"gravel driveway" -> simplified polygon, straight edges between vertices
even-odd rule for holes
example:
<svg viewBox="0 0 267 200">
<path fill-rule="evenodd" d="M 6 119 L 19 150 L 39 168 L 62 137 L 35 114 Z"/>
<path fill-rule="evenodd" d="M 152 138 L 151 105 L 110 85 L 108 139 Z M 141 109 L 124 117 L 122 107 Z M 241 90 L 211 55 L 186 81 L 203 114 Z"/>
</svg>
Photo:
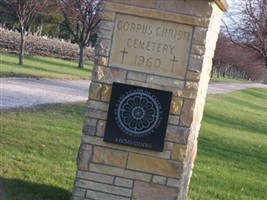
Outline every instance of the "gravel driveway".
<svg viewBox="0 0 267 200">
<path fill-rule="evenodd" d="M 267 90 L 267 85 L 256 83 L 247 84 L 237 83 L 211 83 L 213 84 L 209 84 L 208 93 L 209 94 L 215 94 L 231 92 L 233 91 L 240 90 L 248 88 L 266 88 Z"/>
<path fill-rule="evenodd" d="M 12 108 L 26 107 L 30 107 L 41 104 L 71 102 L 86 101 L 88 97 L 88 93 L 90 81 L 80 81 L 82 80 L 75 81 L 59 80 L 45 79 L 23 78 L 0 78 L 0 110 L 4 110 Z M 209 85 L 208 93 L 211 94 L 222 93 L 229 92 L 242 89 L 255 87 L 258 88 L 267 88 L 267 85 L 259 84 L 249 84 L 227 83 L 216 83 Z"/>
<path fill-rule="evenodd" d="M 29 107 L 41 104 L 54 103 L 71 102 L 86 101 L 88 97 L 88 93 L 90 81 L 83 81 L 79 80 L 74 81 L 60 80 L 45 79 L 23 78 L 0 78 L 0 110 L 22 107 Z"/>
</svg>

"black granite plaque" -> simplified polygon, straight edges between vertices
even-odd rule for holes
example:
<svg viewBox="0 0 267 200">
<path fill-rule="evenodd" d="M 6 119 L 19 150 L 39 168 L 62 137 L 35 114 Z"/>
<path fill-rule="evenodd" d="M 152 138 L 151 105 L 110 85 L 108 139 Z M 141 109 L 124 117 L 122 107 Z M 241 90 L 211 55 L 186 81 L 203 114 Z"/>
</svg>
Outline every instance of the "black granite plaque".
<svg viewBox="0 0 267 200">
<path fill-rule="evenodd" d="M 143 148 L 158 151 L 163 151 L 165 137 L 172 94 L 171 92 L 153 89 L 118 83 L 113 83 L 113 85 L 106 126 L 104 138 L 104 141 L 108 142 L 121 144 Z"/>
</svg>

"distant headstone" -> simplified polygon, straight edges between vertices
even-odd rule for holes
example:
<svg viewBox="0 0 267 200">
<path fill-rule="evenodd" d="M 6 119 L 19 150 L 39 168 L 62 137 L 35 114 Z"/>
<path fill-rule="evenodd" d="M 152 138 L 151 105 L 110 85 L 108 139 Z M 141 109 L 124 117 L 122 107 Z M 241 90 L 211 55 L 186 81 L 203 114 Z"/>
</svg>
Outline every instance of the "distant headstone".
<svg viewBox="0 0 267 200">
<path fill-rule="evenodd" d="M 227 3 L 223 0 L 173 0 L 167 1 L 161 0 L 137 1 L 111 0 L 105 2 L 101 15 L 101 22 L 95 52 L 94 66 L 87 105 L 82 138 L 77 161 L 77 171 L 72 199 L 129 200 L 183 200 L 187 198 L 188 187 L 197 150 L 197 139 L 201 123 L 214 51 L 220 27 L 220 23 L 223 12 L 227 10 Z"/>
</svg>

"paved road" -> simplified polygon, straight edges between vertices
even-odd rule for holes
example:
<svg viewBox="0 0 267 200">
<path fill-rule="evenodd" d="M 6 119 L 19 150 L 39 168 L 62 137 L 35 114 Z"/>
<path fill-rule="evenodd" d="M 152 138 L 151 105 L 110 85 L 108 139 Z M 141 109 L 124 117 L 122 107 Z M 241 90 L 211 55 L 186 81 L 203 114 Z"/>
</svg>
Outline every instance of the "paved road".
<svg viewBox="0 0 267 200">
<path fill-rule="evenodd" d="M 58 80 L 44 79 L 22 78 L 0 78 L 0 110 L 4 110 L 12 108 L 27 107 L 35 106 L 35 105 L 52 103 L 71 102 L 86 101 L 88 97 L 88 92 L 90 81 L 74 81 Z M 252 87 L 263 88 L 267 88 L 267 85 L 257 84 L 236 84 L 219 83 L 215 84 L 209 84 L 208 94 L 224 93 L 247 88 Z"/>
</svg>

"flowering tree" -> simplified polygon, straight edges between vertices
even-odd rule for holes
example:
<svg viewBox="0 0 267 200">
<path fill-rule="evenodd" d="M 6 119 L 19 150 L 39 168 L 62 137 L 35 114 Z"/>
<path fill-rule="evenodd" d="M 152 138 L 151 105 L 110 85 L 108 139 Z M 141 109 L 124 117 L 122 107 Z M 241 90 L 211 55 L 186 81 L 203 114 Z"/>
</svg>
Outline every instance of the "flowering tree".
<svg viewBox="0 0 267 200">
<path fill-rule="evenodd" d="M 89 44 L 90 40 L 90 35 L 95 32 L 97 28 L 100 21 L 99 14 L 101 4 L 105 1 L 101 0 L 59 0 L 59 4 L 65 20 L 63 24 L 67 31 L 72 35 L 73 39 L 78 45 L 80 50 L 79 57 L 79 61 L 78 68 L 83 68 L 84 64 L 83 58 L 84 56 L 84 48 Z"/>
</svg>

